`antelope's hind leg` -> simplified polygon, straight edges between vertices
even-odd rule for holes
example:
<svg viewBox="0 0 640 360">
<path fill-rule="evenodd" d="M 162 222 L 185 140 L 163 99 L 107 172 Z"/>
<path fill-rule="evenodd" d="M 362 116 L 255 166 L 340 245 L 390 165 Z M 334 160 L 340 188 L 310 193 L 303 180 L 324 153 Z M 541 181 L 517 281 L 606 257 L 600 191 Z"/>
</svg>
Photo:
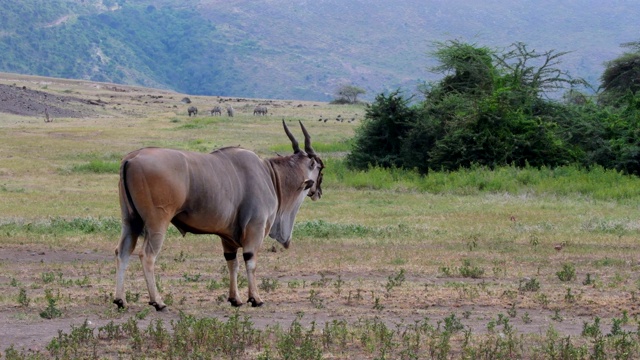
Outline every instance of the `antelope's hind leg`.
<svg viewBox="0 0 640 360">
<path fill-rule="evenodd" d="M 122 229 L 121 238 L 119 243 L 115 250 L 116 268 L 116 286 L 115 297 L 113 302 L 117 305 L 119 309 L 126 308 L 127 306 L 126 298 L 124 292 L 124 278 L 130 257 L 136 246 L 138 238 L 141 234 L 134 232 L 129 224 L 123 224 Z"/>
</svg>

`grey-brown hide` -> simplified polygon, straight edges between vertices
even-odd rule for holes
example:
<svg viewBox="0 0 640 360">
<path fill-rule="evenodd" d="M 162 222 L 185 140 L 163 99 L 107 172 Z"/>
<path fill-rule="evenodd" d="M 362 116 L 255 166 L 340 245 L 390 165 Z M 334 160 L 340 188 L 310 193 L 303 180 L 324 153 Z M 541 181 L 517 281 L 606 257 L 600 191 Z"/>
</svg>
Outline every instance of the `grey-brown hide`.
<svg viewBox="0 0 640 360">
<path fill-rule="evenodd" d="M 323 163 L 312 148 L 309 134 L 300 122 L 305 138 L 305 150 L 301 150 L 283 119 L 283 126 L 294 150 L 292 155 L 261 160 L 254 152 L 237 147 L 223 148 L 208 154 L 160 148 L 144 148 L 128 154 L 121 163 L 119 189 L 122 218 L 122 234 L 116 253 L 116 291 L 114 303 L 121 307 L 127 307 L 124 291 L 124 277 L 130 256 L 136 245 L 139 236 L 144 236 L 140 257 L 149 293 L 149 304 L 161 310 L 166 307 L 158 293 L 155 282 L 154 265 L 170 223 L 174 224 L 183 235 L 189 232 L 196 234 L 215 234 L 220 236 L 230 275 L 229 301 L 235 306 L 241 306 L 237 285 L 238 262 L 237 251 L 241 247 L 247 273 L 249 302 L 258 307 L 263 303 L 258 293 L 255 275 L 257 254 L 265 237 L 269 235 L 288 249 L 296 214 L 306 195 L 315 200 L 320 199 Z"/>
</svg>

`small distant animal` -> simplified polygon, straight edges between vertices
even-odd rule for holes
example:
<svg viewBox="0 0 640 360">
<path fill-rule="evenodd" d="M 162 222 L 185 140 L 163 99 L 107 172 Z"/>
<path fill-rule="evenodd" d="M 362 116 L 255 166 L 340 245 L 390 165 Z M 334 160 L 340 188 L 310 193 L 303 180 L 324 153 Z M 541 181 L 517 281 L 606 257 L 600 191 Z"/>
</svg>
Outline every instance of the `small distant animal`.
<svg viewBox="0 0 640 360">
<path fill-rule="evenodd" d="M 186 97 L 185 97 L 180 101 L 183 103 L 187 104 L 191 103 L 191 102 L 190 98 Z"/>
<path fill-rule="evenodd" d="M 192 106 L 188 108 L 188 114 L 190 118 L 192 115 L 195 116 L 197 115 L 198 111 L 197 107 L 193 106 Z"/>
<path fill-rule="evenodd" d="M 254 108 L 254 115 L 259 115 L 266 116 L 268 112 L 267 106 L 259 105 Z"/>
<path fill-rule="evenodd" d="M 231 106 L 229 106 L 226 108 L 228 116 L 230 117 L 234 117 L 234 108 Z"/>
<path fill-rule="evenodd" d="M 215 106 L 214 108 L 210 110 L 211 115 L 221 115 L 222 113 L 221 107 L 219 106 Z"/>
<path fill-rule="evenodd" d="M 52 122 L 53 120 L 50 116 L 47 108 L 45 108 L 45 117 L 44 121 L 45 123 Z"/>
</svg>

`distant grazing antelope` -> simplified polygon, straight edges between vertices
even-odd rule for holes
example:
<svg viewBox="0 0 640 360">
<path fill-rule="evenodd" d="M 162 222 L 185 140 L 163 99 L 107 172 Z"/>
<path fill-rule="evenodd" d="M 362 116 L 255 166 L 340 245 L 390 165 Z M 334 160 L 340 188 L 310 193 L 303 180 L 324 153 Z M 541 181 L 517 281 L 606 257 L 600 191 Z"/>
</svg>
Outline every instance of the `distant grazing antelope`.
<svg viewBox="0 0 640 360">
<path fill-rule="evenodd" d="M 196 116 L 198 112 L 197 108 L 194 106 L 192 106 L 188 108 L 188 113 L 189 117 L 194 116 Z"/>
<path fill-rule="evenodd" d="M 254 115 L 259 115 L 266 116 L 268 111 L 267 107 L 262 105 L 259 105 L 254 108 Z"/>
<path fill-rule="evenodd" d="M 231 106 L 226 107 L 227 113 L 229 117 L 233 117 L 234 115 L 234 108 Z"/>
<path fill-rule="evenodd" d="M 215 106 L 214 108 L 210 110 L 211 115 L 221 115 L 222 113 L 221 107 L 219 106 Z"/>
</svg>

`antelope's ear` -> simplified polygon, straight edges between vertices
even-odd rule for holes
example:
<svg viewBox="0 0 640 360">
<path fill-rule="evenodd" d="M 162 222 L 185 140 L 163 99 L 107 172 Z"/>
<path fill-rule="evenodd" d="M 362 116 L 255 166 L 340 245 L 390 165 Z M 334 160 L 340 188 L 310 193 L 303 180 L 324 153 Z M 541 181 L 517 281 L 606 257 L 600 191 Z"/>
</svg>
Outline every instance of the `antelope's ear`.
<svg viewBox="0 0 640 360">
<path fill-rule="evenodd" d="M 301 184 L 301 189 L 307 190 L 311 188 L 313 186 L 314 182 L 314 180 L 308 179 Z"/>
</svg>

